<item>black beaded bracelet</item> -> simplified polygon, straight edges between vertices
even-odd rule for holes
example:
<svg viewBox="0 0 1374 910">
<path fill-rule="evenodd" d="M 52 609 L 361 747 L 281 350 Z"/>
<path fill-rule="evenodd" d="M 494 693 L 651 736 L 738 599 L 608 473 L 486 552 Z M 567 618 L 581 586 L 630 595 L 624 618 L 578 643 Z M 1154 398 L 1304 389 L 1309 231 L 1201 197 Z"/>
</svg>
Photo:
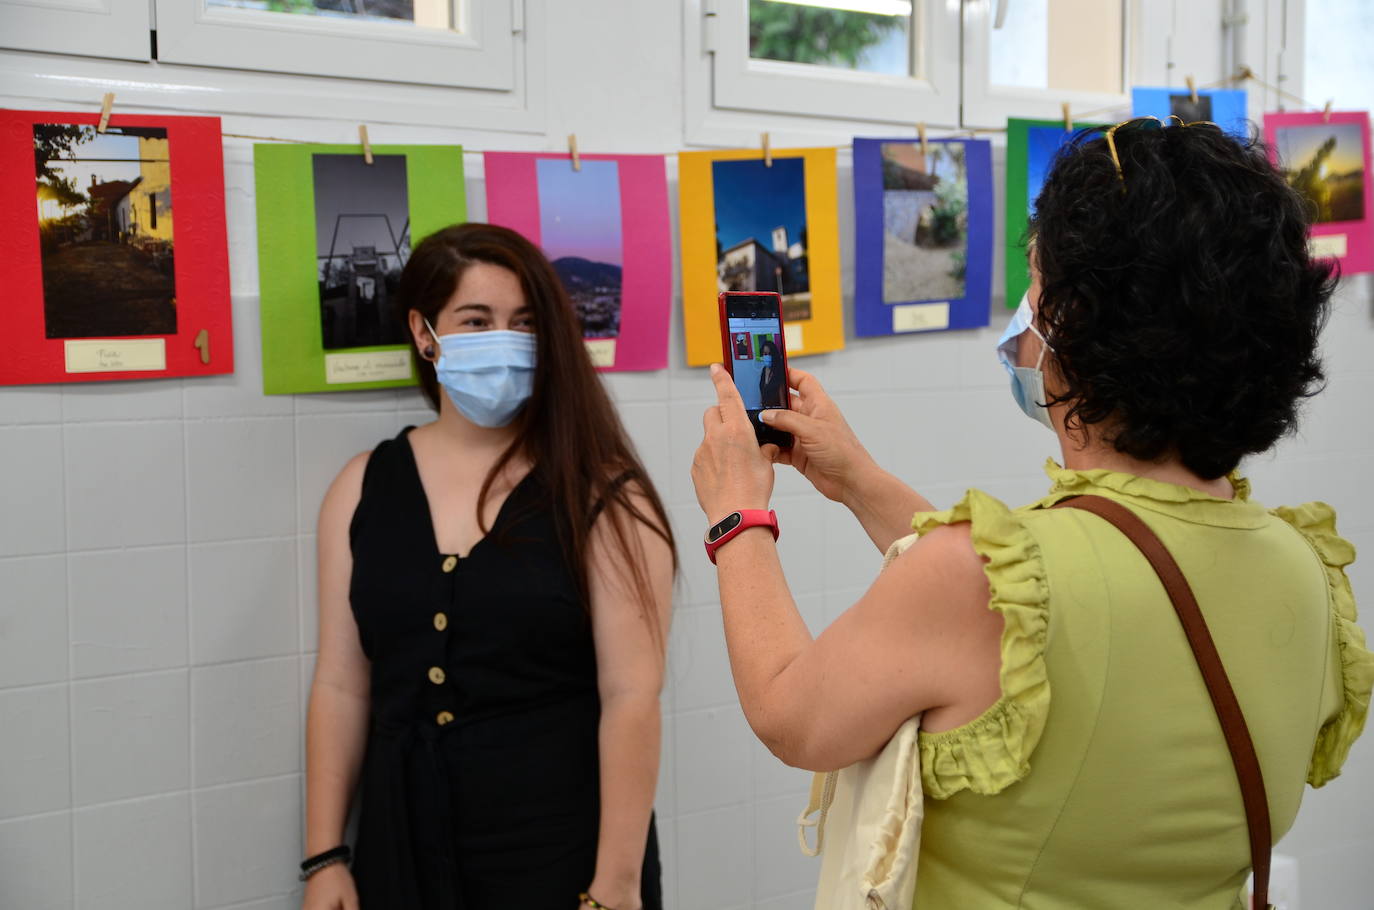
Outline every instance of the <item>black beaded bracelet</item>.
<svg viewBox="0 0 1374 910">
<path fill-rule="evenodd" d="M 299 881 L 305 881 L 324 868 L 339 863 L 349 863 L 351 859 L 351 848 L 347 845 L 341 845 L 308 858 L 300 864 L 301 871 Z"/>
</svg>

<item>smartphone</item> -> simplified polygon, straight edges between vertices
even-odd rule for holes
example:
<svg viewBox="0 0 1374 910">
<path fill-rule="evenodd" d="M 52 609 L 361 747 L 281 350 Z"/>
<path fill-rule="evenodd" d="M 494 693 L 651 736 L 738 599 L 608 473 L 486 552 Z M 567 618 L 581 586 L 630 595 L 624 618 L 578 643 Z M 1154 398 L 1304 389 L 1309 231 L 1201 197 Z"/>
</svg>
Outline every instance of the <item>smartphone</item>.
<svg viewBox="0 0 1374 910">
<path fill-rule="evenodd" d="M 719 296 L 719 315 L 722 337 L 722 362 L 731 375 L 742 399 L 760 445 L 771 443 L 785 449 L 792 447 L 792 436 L 762 423 L 758 416 L 763 409 L 789 407 L 790 395 L 787 377 L 787 363 L 780 295 L 774 292 L 722 292 Z"/>
</svg>

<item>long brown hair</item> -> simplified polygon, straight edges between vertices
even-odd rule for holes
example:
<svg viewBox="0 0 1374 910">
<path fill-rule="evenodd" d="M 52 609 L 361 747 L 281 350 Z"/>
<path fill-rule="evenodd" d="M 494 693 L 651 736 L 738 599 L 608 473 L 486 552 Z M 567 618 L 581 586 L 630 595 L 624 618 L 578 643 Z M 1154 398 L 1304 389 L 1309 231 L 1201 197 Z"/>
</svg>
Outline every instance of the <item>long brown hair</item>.
<svg viewBox="0 0 1374 910">
<path fill-rule="evenodd" d="M 535 319 L 536 359 L 532 396 L 514 420 L 515 438 L 484 478 L 477 502 L 478 525 L 487 534 L 483 513 L 493 483 L 516 454 L 523 454 L 538 470 L 552 499 L 562 550 L 573 572 L 585 607 L 590 608 L 588 559 L 591 531 L 600 511 L 606 514 L 619 561 L 628 566 L 633 592 L 643 606 L 657 644 L 664 644 L 642 549 L 633 522 L 643 523 L 668 544 L 677 570 L 677 557 L 667 513 L 591 362 L 574 309 L 550 262 L 534 244 L 513 230 L 491 224 L 467 223 L 448 227 L 425 238 L 414 249 L 402 273 L 397 297 L 399 317 L 408 325 L 408 312 L 415 309 L 434 324 L 472 263 L 488 263 L 515 273 Z M 441 393 L 432 361 L 417 356 L 420 383 L 432 406 L 439 411 Z M 636 491 L 647 500 L 648 514 L 632 500 Z"/>
</svg>

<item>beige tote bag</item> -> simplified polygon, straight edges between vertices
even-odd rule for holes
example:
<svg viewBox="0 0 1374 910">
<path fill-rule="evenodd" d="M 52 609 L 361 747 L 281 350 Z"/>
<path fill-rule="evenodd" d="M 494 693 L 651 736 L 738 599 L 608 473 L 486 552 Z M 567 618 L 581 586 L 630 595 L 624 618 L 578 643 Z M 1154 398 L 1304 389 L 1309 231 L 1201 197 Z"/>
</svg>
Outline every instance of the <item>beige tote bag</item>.
<svg viewBox="0 0 1374 910">
<path fill-rule="evenodd" d="M 914 903 L 923 803 L 918 744 L 919 715 L 905 721 L 878 755 L 835 772 L 817 773 L 813 778 L 808 806 L 798 820 L 798 837 L 803 854 L 822 857 L 816 896 L 815 910 L 910 910 Z M 886 554 L 884 568 L 916 541 L 916 534 L 895 542 Z M 807 842 L 807 828 L 815 828 L 815 847 Z"/>
</svg>

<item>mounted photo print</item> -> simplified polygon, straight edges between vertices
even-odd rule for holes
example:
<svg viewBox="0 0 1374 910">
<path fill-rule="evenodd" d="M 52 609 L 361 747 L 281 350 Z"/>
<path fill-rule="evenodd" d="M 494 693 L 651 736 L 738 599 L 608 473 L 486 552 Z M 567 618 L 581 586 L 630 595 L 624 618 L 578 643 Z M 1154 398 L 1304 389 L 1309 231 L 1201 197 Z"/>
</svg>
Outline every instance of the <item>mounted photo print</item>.
<svg viewBox="0 0 1374 910">
<path fill-rule="evenodd" d="M 98 131 L 99 115 L 0 110 L 0 197 L 10 217 L 7 233 L 11 282 L 7 307 L 7 356 L 0 365 L 0 385 L 208 375 L 233 372 L 233 359 L 220 124 L 217 118 L 113 115 L 104 133 Z"/>
<path fill-rule="evenodd" d="M 567 154 L 487 152 L 484 156 L 488 221 L 516 230 L 541 247 L 560 277 L 581 322 L 585 344 L 595 366 L 602 371 L 658 370 L 667 366 L 667 341 L 672 299 L 671 230 L 663 156 L 650 155 L 580 155 L 577 169 Z"/>
<path fill-rule="evenodd" d="M 718 297 L 721 291 L 771 291 L 781 294 L 786 348 L 789 357 L 839 350 L 844 344 L 839 262 L 835 149 L 773 150 L 770 165 L 759 150 L 679 153 L 679 180 L 684 308 L 688 365 L 701 367 L 721 358 Z"/>
<path fill-rule="evenodd" d="M 417 377 L 410 340 L 395 301 L 400 277 L 413 245 L 435 230 L 466 220 L 462 152 L 459 146 L 373 146 L 371 164 L 357 145 L 259 144 L 254 147 L 257 210 L 264 392 L 273 395 L 413 385 Z"/>
<path fill-rule="evenodd" d="M 1176 116 L 1186 124 L 1202 121 L 1214 123 L 1224 131 L 1239 138 L 1245 138 L 1249 132 L 1246 92 L 1242 89 L 1197 89 L 1196 94 L 1186 88 L 1134 87 L 1132 91 L 1132 112 L 1135 117 L 1153 116 L 1163 121 Z"/>
<path fill-rule="evenodd" d="M 1339 260 L 1343 275 L 1374 271 L 1374 195 L 1371 190 L 1370 124 L 1368 112 L 1267 113 L 1263 119 L 1266 144 L 1289 184 L 1307 200 L 1313 223 L 1310 231 L 1312 255 Z"/>
<path fill-rule="evenodd" d="M 856 241 L 855 326 L 857 335 L 864 336 L 982 327 L 989 323 L 994 223 L 991 148 L 987 140 L 939 139 L 922 143 L 908 139 L 859 139 L 853 142 Z"/>
<path fill-rule="evenodd" d="M 1007 140 L 1004 255 L 1005 259 L 1005 304 L 1008 309 L 1015 309 L 1030 285 L 1026 243 L 1026 233 L 1031 215 L 1056 154 L 1078 131 L 1103 125 L 1091 122 L 1072 122 L 1073 130 L 1066 130 L 1063 121 L 1009 118 L 1007 122 Z"/>
</svg>

